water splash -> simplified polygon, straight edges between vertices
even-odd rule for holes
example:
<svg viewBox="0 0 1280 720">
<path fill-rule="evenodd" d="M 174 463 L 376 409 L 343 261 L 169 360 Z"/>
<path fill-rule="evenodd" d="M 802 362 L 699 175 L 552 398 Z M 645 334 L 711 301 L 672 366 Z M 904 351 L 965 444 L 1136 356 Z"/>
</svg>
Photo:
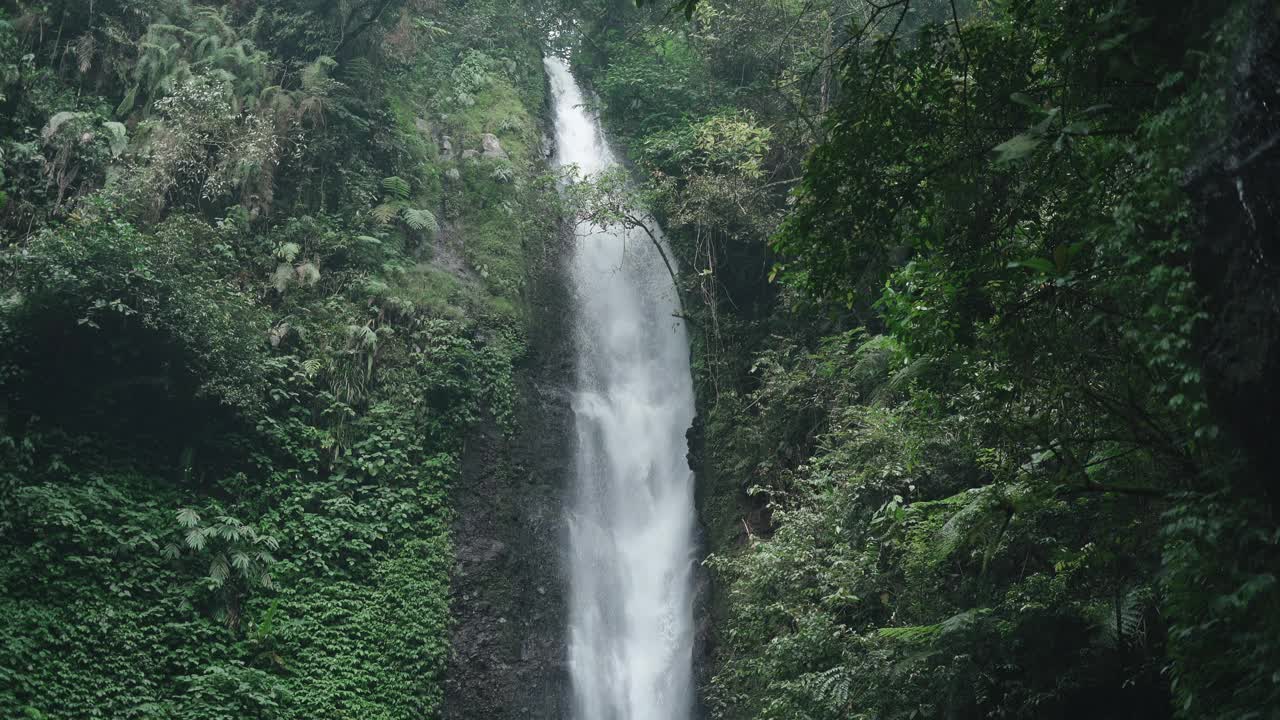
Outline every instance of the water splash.
<svg viewBox="0 0 1280 720">
<path fill-rule="evenodd" d="M 664 263 L 645 232 L 583 224 L 576 228 L 578 240 L 571 266 L 576 357 L 576 385 L 573 402 L 577 443 L 568 529 L 570 576 L 568 641 L 576 720 L 687 720 L 692 709 L 692 592 L 694 557 L 693 478 L 686 461 L 685 433 L 695 415 L 686 328 L 676 316 L 679 301 Z M 576 165 L 582 174 L 597 173 L 616 164 L 597 121 L 584 110 L 582 93 L 563 60 L 545 60 L 554 100 L 558 165 Z"/>
</svg>

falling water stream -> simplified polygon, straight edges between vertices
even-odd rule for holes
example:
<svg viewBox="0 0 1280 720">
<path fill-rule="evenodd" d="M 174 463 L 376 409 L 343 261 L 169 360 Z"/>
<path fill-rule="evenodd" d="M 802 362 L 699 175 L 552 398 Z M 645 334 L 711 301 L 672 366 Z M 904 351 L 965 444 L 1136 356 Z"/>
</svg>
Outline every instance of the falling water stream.
<svg viewBox="0 0 1280 720">
<path fill-rule="evenodd" d="M 688 342 L 671 276 L 646 232 L 580 223 L 570 273 L 573 302 L 576 370 L 573 406 L 577 439 L 568 522 L 568 552 L 570 572 L 568 642 L 575 720 L 688 720 L 692 705 L 692 594 L 694 546 L 693 478 L 686 461 L 685 434 L 695 415 Z M 576 165 L 582 175 L 597 173 L 616 163 L 596 119 L 584 110 L 582 93 L 564 61 L 549 58 L 545 62 L 554 99 L 557 164 Z"/>
</svg>

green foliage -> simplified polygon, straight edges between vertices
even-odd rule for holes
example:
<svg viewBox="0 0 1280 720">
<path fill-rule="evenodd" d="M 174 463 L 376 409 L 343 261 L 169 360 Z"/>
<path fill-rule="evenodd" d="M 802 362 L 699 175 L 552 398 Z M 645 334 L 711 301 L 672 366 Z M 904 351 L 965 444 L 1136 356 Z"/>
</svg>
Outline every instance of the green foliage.
<svg viewBox="0 0 1280 720">
<path fill-rule="evenodd" d="M 437 222 L 435 217 L 429 210 L 414 208 L 404 208 L 401 214 L 404 221 L 407 226 L 412 229 L 419 232 L 424 232 L 429 235 L 434 234 L 437 228 Z"/>
<path fill-rule="evenodd" d="M 409 184 L 401 178 L 393 176 L 393 177 L 384 178 L 382 185 L 384 191 L 390 199 L 397 201 L 405 201 L 409 200 L 410 190 Z"/>
<path fill-rule="evenodd" d="M 1149 656 L 1160 643 L 1157 629 L 1146 622 L 1149 606 L 1135 584 L 1152 562 L 1155 518 L 1119 498 L 1071 501 L 1052 491 L 1055 469 L 1046 465 L 1022 468 L 1017 484 L 999 483 L 980 428 L 956 416 L 939 415 L 913 398 L 920 376 L 890 343 L 843 338 L 812 354 L 768 351 L 756 361 L 761 384 L 747 403 L 755 415 L 747 424 L 732 406 L 715 408 L 709 429 L 725 445 L 709 458 L 720 474 L 754 479 L 747 493 L 767 498 L 766 515 L 747 515 L 743 548 L 728 544 L 708 562 L 726 590 L 722 660 L 710 691 L 714 710 L 723 717 L 840 717 L 914 712 L 929 716 L 947 706 L 982 715 L 1033 716 L 1047 704 L 1077 707 L 1121 675 L 1137 689 L 1159 681 L 1159 666 Z M 1144 691 L 1113 691 L 1112 705 L 1140 708 Z M 1101 522 L 1127 527 L 1135 534 L 1098 538 L 1090 530 Z M 1110 624 L 1113 597 L 1119 603 L 1118 624 Z M 1125 655 L 1107 654 L 1100 649 L 1123 644 Z"/>
<path fill-rule="evenodd" d="M 1195 345 L 1205 314 L 1189 266 L 1196 219 L 1181 186 L 1200 149 L 1220 132 L 1229 62 L 1245 34 L 1240 7 L 1130 0 L 995 3 L 681 2 L 676 9 L 626 3 L 193 3 L 167 0 L 21 1 L 0 19 L 0 407 L 0 658 L 0 713 L 7 717 L 202 718 L 435 717 L 441 708 L 451 562 L 449 495 L 467 436 L 482 422 L 512 431 L 527 272 L 553 263 L 556 182 L 540 172 L 543 43 L 568 48 L 644 184 L 618 173 L 576 186 L 568 210 L 593 220 L 645 225 L 653 212 L 667 229 L 695 345 L 702 439 L 691 448 L 713 553 L 715 652 L 706 698 L 714 718 L 1067 717 L 1261 718 L 1280 704 L 1276 519 L 1210 416 Z"/>
<path fill-rule="evenodd" d="M 683 113 L 707 106 L 713 100 L 705 95 L 703 77 L 704 67 L 682 32 L 653 27 L 634 42 L 620 42 L 614 45 L 606 68 L 595 81 L 605 102 L 604 115 L 611 129 L 615 129 L 625 139 L 639 138 L 676 126 Z"/>
<path fill-rule="evenodd" d="M 1196 333 L 1208 317 L 1190 270 L 1200 228 L 1185 193 L 1186 177 L 1221 136 L 1231 59 L 1257 34 L 1240 24 L 1262 5 L 1152 2 L 998 3 L 682 3 L 688 23 L 661 9 L 600 3 L 574 56 L 647 184 L 624 202 L 583 191 L 606 218 L 638 197 L 661 219 L 681 266 L 693 324 L 702 421 L 690 458 L 703 469 L 699 497 L 713 552 L 715 650 L 708 699 L 713 718 L 978 717 L 1270 717 L 1276 690 L 1274 519 L 1268 499 L 1208 414 Z"/>
<path fill-rule="evenodd" d="M 281 627 L 280 649 L 292 660 L 291 695 L 300 718 L 338 711 L 358 717 L 408 717 L 431 713 L 442 700 L 441 683 L 449 644 L 440 629 L 448 623 L 448 587 L 438 580 L 447 574 L 451 549 L 428 541 L 412 541 L 378 565 L 368 585 L 329 581 L 309 585 L 287 594 L 281 607 L 286 616 L 298 619 Z M 352 655 L 347 648 L 354 644 L 365 650 Z"/>
<path fill-rule="evenodd" d="M 261 404 L 261 378 L 266 360 L 261 339 L 266 317 L 244 292 L 223 278 L 228 262 L 208 241 L 217 236 L 201 224 L 175 221 L 152 233 L 144 233 L 103 206 L 98 212 L 33 238 L 20 253 L 3 258 L 16 279 L 10 288 L 15 300 L 5 308 L 5 344 L 11 360 L 39 373 L 43 366 L 35 359 L 53 351 L 53 344 L 71 347 L 133 342 L 154 354 L 148 364 L 174 363 L 166 383 L 196 383 L 196 394 L 230 406 L 252 409 Z M 9 397 L 25 395 L 24 388 L 6 385 Z M 37 390 L 43 386 L 38 382 L 26 389 Z"/>
<path fill-rule="evenodd" d="M 531 180 L 543 81 L 535 43 L 509 30 L 522 8 L 379 3 L 383 10 L 287 1 L 255 5 L 111 0 L 92 5 L 56 1 L 20 4 L 21 23 L 0 19 L 0 194 L 0 408 L 0 597 L 0 714 L 6 717 L 197 718 L 435 717 L 439 714 L 448 649 L 451 495 L 465 441 L 481 422 L 514 431 L 514 369 L 525 349 L 520 296 L 527 259 L 554 230 L 553 185 Z M 490 75 L 460 127 L 499 134 L 511 157 L 501 179 L 488 164 L 474 172 L 475 188 L 447 188 L 432 126 L 460 135 L 436 109 L 435 93 L 461 57 Z M 478 228 L 467 246 L 490 280 L 435 255 L 445 229 L 437 218 Z M 495 36 L 511 39 L 509 49 L 477 48 Z"/>
<path fill-rule="evenodd" d="M 212 667 L 199 674 L 183 677 L 186 684 L 185 694 L 176 707 L 164 709 L 174 717 L 189 720 L 239 720 L 245 718 L 265 718 L 280 717 L 282 708 L 286 706 L 289 698 L 270 674 L 262 670 L 236 663 Z M 164 706 L 147 705 L 140 708 L 144 718 Z"/>
<path fill-rule="evenodd" d="M 429 240 L 438 230 L 438 224 L 434 215 L 429 210 L 412 207 L 409 203 L 410 189 L 408 182 L 399 177 L 393 176 L 383 179 L 384 202 L 373 209 L 372 216 L 378 223 L 386 225 L 398 217 L 410 230 L 424 234 Z"/>
</svg>

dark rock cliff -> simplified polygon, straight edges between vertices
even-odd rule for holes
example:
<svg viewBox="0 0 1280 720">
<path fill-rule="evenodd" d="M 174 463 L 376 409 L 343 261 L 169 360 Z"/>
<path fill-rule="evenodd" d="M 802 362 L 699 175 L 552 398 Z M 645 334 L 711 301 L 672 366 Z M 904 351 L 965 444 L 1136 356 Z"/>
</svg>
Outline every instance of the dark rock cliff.
<svg viewBox="0 0 1280 720">
<path fill-rule="evenodd" d="M 572 249 L 572 235 L 563 232 L 537 248 L 525 247 L 529 267 L 526 300 L 528 316 L 528 352 L 518 371 L 517 433 L 508 438 L 492 423 L 486 423 L 468 442 L 460 478 L 454 490 L 456 564 L 452 587 L 453 626 L 444 715 L 451 720 L 558 719 L 567 717 L 569 692 L 565 640 L 565 591 L 568 584 L 563 560 L 564 498 L 572 463 L 572 416 L 566 392 L 573 374 L 564 258 Z"/>
<path fill-rule="evenodd" d="M 1234 62 L 1227 103 L 1231 114 L 1224 142 L 1209 152 L 1192 174 L 1188 187 L 1198 212 L 1200 228 L 1194 249 L 1193 271 L 1207 301 L 1208 322 L 1203 323 L 1200 341 L 1205 379 L 1216 417 L 1243 451 L 1260 482 L 1258 490 L 1275 509 L 1280 501 L 1280 486 L 1273 481 L 1280 466 L 1280 444 L 1274 443 L 1274 429 L 1280 418 L 1280 194 L 1280 8 L 1270 1 L 1252 2 L 1249 35 Z"/>
</svg>

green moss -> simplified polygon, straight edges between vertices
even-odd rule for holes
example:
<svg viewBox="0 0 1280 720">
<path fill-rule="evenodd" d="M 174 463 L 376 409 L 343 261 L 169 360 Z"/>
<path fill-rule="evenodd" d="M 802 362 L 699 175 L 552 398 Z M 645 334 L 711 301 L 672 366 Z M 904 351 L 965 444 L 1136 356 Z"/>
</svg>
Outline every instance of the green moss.
<svg viewBox="0 0 1280 720">
<path fill-rule="evenodd" d="M 521 243 L 520 231 L 502 211 L 478 213 L 474 221 L 464 221 L 465 240 L 464 251 L 468 262 L 475 270 L 490 293 L 496 297 L 511 301 L 518 300 L 523 287 L 525 267 Z"/>
<path fill-rule="evenodd" d="M 418 263 L 395 279 L 394 292 L 420 310 L 429 315 L 457 320 L 464 319 L 467 315 L 466 308 L 475 302 L 476 292 L 472 285 L 446 270 L 427 263 Z"/>
<path fill-rule="evenodd" d="M 455 148 L 479 149 L 481 134 L 492 133 L 498 137 L 504 149 L 517 167 L 525 168 L 532 159 L 530 149 L 536 142 L 535 124 L 515 87 L 503 78 L 494 78 L 474 96 L 474 104 L 464 107 L 449 115 L 449 127 L 457 133 Z"/>
</svg>

